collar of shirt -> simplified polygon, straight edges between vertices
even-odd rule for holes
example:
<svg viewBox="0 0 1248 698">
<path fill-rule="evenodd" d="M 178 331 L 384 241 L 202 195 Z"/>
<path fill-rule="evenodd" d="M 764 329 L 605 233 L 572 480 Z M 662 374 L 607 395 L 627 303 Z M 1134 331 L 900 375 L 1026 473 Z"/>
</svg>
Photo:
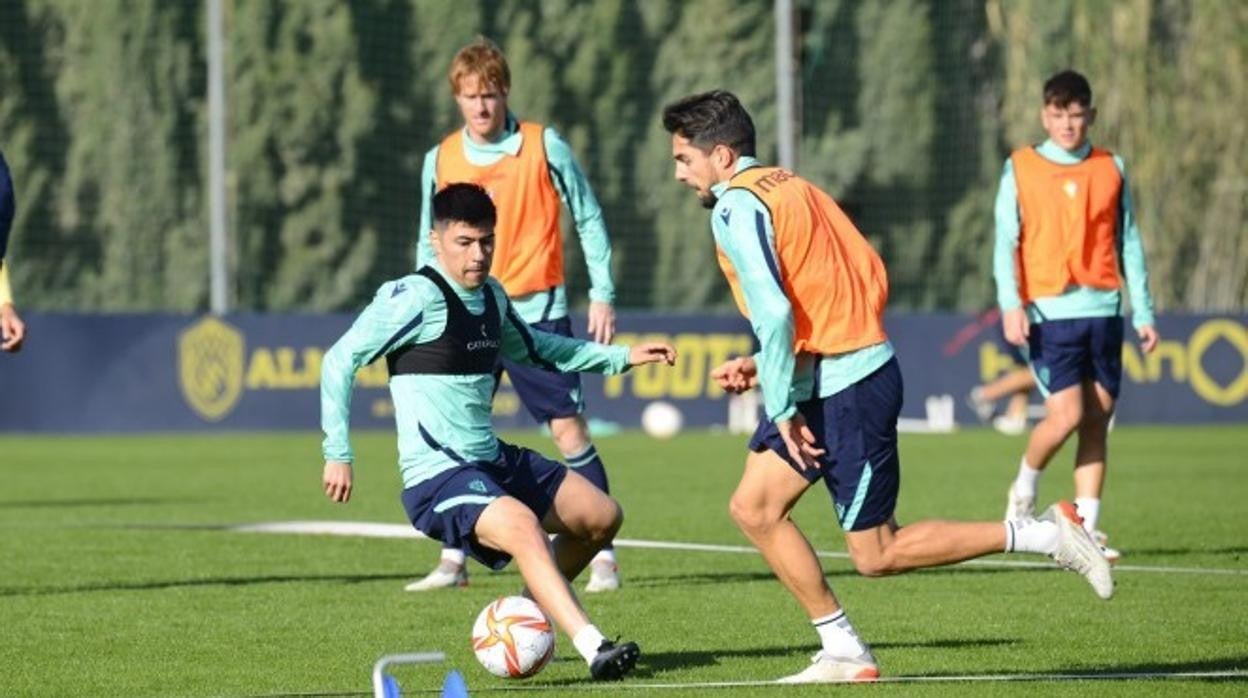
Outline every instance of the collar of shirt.
<svg viewBox="0 0 1248 698">
<path fill-rule="evenodd" d="M 515 116 L 508 111 L 503 131 L 497 140 L 484 144 L 478 143 L 468 134 L 466 126 L 463 132 L 465 147 L 469 155 L 487 156 L 492 155 L 505 155 L 516 156 L 520 150 L 523 138 L 519 130 L 519 123 Z"/>
<path fill-rule="evenodd" d="M 760 162 L 755 158 L 751 156 L 739 156 L 734 172 L 734 175 L 748 168 L 759 166 Z M 712 185 L 710 190 L 717 198 L 722 197 L 729 185 L 729 181 L 724 181 Z"/>
<path fill-rule="evenodd" d="M 1065 165 L 1076 164 L 1087 158 L 1092 148 L 1091 142 L 1086 140 L 1082 145 L 1073 151 L 1068 151 L 1060 147 L 1050 139 L 1046 140 L 1036 148 L 1037 152 L 1047 159 L 1055 163 Z"/>
</svg>

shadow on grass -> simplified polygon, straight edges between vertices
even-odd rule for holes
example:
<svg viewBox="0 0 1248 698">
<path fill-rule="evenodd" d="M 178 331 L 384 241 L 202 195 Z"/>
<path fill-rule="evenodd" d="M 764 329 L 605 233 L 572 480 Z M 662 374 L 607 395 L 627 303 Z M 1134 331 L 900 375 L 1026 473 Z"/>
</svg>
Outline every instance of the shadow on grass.
<svg viewBox="0 0 1248 698">
<path fill-rule="evenodd" d="M 640 662 L 629 678 L 634 679 L 653 679 L 658 673 L 719 665 L 735 659 L 755 659 L 775 657 L 793 657 L 795 665 L 807 661 L 812 649 L 808 647 L 774 646 L 764 647 L 698 651 L 688 650 L 665 652 L 646 652 L 644 648 Z M 872 649 L 907 648 L 936 648 L 951 649 L 1005 646 L 1021 643 L 1021 639 L 1005 638 L 985 638 L 981 639 L 954 639 L 908 642 L 872 643 Z M 551 686 L 583 683 L 579 679 L 569 679 L 548 682 Z M 571 662 L 573 658 L 560 658 Z"/>
<path fill-rule="evenodd" d="M 967 683 L 990 681 L 1003 683 L 1077 680 L 1120 681 L 1154 681 L 1177 680 L 1207 682 L 1248 682 L 1248 675 L 1238 674 L 1225 676 L 1193 677 L 1172 675 L 1212 672 L 1242 672 L 1248 669 L 1248 655 L 1181 662 L 1150 662 L 1112 665 L 1096 668 L 1065 669 L 1057 668 L 1047 671 L 1019 671 L 1015 665 L 996 670 L 984 670 L 973 673 L 959 672 L 934 672 L 902 676 L 890 676 L 885 665 L 884 680 L 900 682 L 929 680 L 956 683 L 961 676 Z M 766 647 L 715 652 L 690 651 L 659 653 L 643 653 L 641 660 L 629 680 L 653 679 L 657 673 L 715 665 L 734 658 L 755 658 L 792 656 L 796 667 L 800 668 L 806 656 L 801 649 L 790 647 Z M 910 643 L 874 643 L 873 649 L 900 648 L 976 648 L 1019 644 L 1023 640 L 1015 639 L 986 638 L 961 640 L 938 640 Z M 570 678 L 543 683 L 550 687 L 584 684 L 591 685 L 587 680 Z M 767 681 L 773 677 L 758 677 L 755 681 Z M 489 687 L 478 687 L 475 691 L 491 691 Z M 620 687 L 628 687 L 626 682 Z"/>
<path fill-rule="evenodd" d="M 1248 546 L 1227 546 L 1229 547 L 1205 548 L 1131 548 L 1124 550 L 1124 554 L 1137 555 L 1179 556 L 1184 555 L 1229 554 L 1248 554 Z"/>
<path fill-rule="evenodd" d="M 170 497 L 122 497 L 118 498 L 87 498 L 36 500 L 20 500 L 0 501 L 0 509 L 73 508 L 124 506 L 146 506 L 155 505 L 199 503 L 207 500 L 200 498 Z"/>
<path fill-rule="evenodd" d="M 41 596 L 117 591 L 143 591 L 216 586 L 235 587 L 268 584 L 303 583 L 342 583 L 351 584 L 395 580 L 410 580 L 411 573 L 395 574 L 315 575 L 278 575 L 223 577 L 209 577 L 179 580 L 159 580 L 124 582 L 105 582 L 88 584 L 46 587 L 0 587 L 0 597 Z"/>
<path fill-rule="evenodd" d="M 1130 679 L 1165 679 L 1167 674 L 1240 671 L 1248 670 L 1248 655 L 1230 657 L 1194 660 L 1181 662 L 1151 662 L 1115 664 L 1092 669 L 1086 668 L 1065 670 L 1059 668 L 1044 672 L 1018 672 L 1016 666 L 976 673 L 974 676 L 1008 676 L 1013 680 L 1032 680 L 1041 681 L 1057 675 L 1099 680 Z M 1248 675 L 1221 677 L 1208 677 L 1208 680 L 1248 682 Z M 922 675 L 934 677 L 964 675 L 960 672 L 931 672 Z"/>
<path fill-rule="evenodd" d="M 755 571 L 727 572 L 702 572 L 668 575 L 629 575 L 626 579 L 627 586 L 643 588 L 759 582 L 766 581 L 776 582 L 776 577 L 770 570 L 760 569 Z M 1047 571 L 1046 567 L 1024 568 L 953 566 L 917 570 L 909 574 L 940 575 L 991 575 L 1038 571 Z M 857 578 L 862 577 L 855 569 L 824 569 L 824 578 Z"/>
</svg>

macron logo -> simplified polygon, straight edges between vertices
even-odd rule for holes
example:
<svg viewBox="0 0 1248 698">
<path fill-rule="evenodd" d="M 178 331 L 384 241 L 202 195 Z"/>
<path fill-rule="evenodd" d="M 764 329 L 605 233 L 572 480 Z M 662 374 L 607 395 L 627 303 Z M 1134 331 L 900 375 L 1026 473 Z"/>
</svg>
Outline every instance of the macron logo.
<svg viewBox="0 0 1248 698">
<path fill-rule="evenodd" d="M 724 225 L 728 225 L 730 220 L 731 212 L 729 209 L 724 209 L 721 214 L 721 219 Z"/>
<path fill-rule="evenodd" d="M 400 282 L 395 285 L 390 297 L 393 298 L 402 293 L 406 290 L 406 286 L 401 282 Z"/>
</svg>

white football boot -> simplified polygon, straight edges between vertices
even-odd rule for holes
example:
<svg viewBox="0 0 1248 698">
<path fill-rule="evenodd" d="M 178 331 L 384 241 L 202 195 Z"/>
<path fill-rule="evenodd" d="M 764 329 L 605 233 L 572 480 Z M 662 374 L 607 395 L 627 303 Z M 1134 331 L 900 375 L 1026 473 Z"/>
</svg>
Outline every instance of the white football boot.
<svg viewBox="0 0 1248 698">
<path fill-rule="evenodd" d="M 596 593 L 614 591 L 620 588 L 619 568 L 617 563 L 612 560 L 594 560 L 590 566 L 590 576 L 584 590 L 588 593 Z"/>
<path fill-rule="evenodd" d="M 1000 433 L 1011 436 L 1019 435 L 1025 432 L 1027 427 L 1026 417 L 1003 415 L 993 418 L 992 426 Z"/>
<path fill-rule="evenodd" d="M 813 656 L 810 665 L 801 672 L 777 680 L 777 683 L 788 684 L 857 682 L 873 682 L 881 676 L 874 656 L 868 651 L 854 658 L 834 657 L 821 651 Z"/>
<path fill-rule="evenodd" d="M 993 416 L 995 409 L 994 403 L 984 398 L 982 387 L 976 385 L 969 393 L 965 399 L 967 404 L 981 422 L 988 422 Z"/>
<path fill-rule="evenodd" d="M 422 579 L 410 583 L 405 586 L 405 591 L 424 591 L 443 588 L 456 587 L 464 587 L 468 585 L 468 575 L 465 566 L 443 560 L 437 567 Z"/>
<path fill-rule="evenodd" d="M 1101 549 L 1084 528 L 1073 504 L 1066 501 L 1059 501 L 1048 508 L 1038 519 L 1052 521 L 1057 524 L 1058 532 L 1057 549 L 1050 555 L 1059 566 L 1079 573 L 1086 579 L 1100 598 L 1108 600 L 1113 596 L 1114 587 L 1110 566 Z"/>
</svg>

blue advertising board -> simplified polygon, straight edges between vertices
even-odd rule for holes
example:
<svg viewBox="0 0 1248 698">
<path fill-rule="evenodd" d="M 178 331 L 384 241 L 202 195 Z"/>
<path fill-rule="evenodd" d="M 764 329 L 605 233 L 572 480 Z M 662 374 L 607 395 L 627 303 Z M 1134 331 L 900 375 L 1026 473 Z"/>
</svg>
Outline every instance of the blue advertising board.
<svg viewBox="0 0 1248 698">
<path fill-rule="evenodd" d="M 29 339 L 21 354 L 0 356 L 0 430 L 11 432 L 123 432 L 301 429 L 319 428 L 319 371 L 322 354 L 351 323 L 351 315 L 233 315 L 225 316 L 32 314 L 28 315 Z M 1171 315 L 1157 320 L 1163 339 L 1156 352 L 1144 356 L 1133 342 L 1124 347 L 1124 382 L 1118 414 L 1119 423 L 1248 423 L 1248 315 Z M 674 343 L 681 357 L 676 367 L 646 366 L 615 377 L 584 375 L 584 395 L 590 418 L 628 428 L 637 426 L 643 406 L 662 399 L 679 406 L 689 426 L 717 426 L 728 422 L 729 400 L 707 376 L 718 362 L 753 350 L 748 324 L 738 317 L 688 314 L 621 313 L 617 343 L 657 338 Z M 1012 360 L 996 338 L 996 325 L 965 314 L 889 314 L 886 324 L 901 363 L 906 389 L 903 417 L 914 420 L 930 418 L 933 400 L 948 407 L 958 424 L 975 421 L 961 399 L 972 386 L 1009 369 Z M 354 426 L 390 429 L 393 420 L 384 361 L 360 370 L 353 407 Z M 526 427 L 535 424 L 505 381 L 496 398 L 495 418 L 499 427 Z M 584 319 L 577 316 L 574 327 L 584 328 Z"/>
</svg>

